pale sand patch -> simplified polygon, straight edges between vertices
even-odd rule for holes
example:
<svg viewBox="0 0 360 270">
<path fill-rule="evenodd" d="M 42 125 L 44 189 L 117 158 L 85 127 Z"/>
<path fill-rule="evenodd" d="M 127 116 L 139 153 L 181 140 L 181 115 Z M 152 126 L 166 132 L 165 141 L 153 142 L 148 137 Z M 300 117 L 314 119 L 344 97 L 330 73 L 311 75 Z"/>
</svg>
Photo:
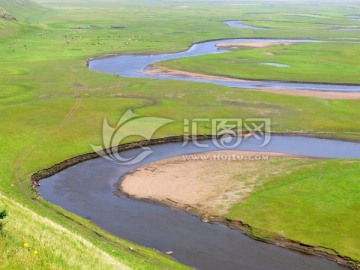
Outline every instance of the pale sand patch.
<svg viewBox="0 0 360 270">
<path fill-rule="evenodd" d="M 157 161 L 139 168 L 131 173 L 125 176 L 119 185 L 119 189 L 131 196 L 141 199 L 147 199 L 190 210 L 194 210 L 202 215 L 222 215 L 227 212 L 230 206 L 240 201 L 249 196 L 255 186 L 261 184 L 260 175 L 269 174 L 275 174 L 281 171 L 282 165 L 273 166 L 269 170 L 269 163 L 277 159 L 300 159 L 294 156 L 276 153 L 268 153 L 237 151 L 217 151 L 205 153 L 195 154 L 194 157 L 202 157 L 206 156 L 207 160 L 202 159 L 194 160 L 186 160 L 183 155 L 163 160 Z M 248 160 L 260 156 L 263 160 Z M 221 160 L 218 156 L 227 158 L 230 160 Z M 238 160 L 237 157 L 243 157 L 245 160 Z"/>
<path fill-rule="evenodd" d="M 274 56 L 274 53 L 270 52 L 265 52 L 262 54 L 269 56 Z"/>
<path fill-rule="evenodd" d="M 360 99 L 360 92 L 339 92 L 325 91 L 303 90 L 298 90 L 286 88 L 262 88 L 258 89 L 251 89 L 257 91 L 268 92 L 277 94 L 281 94 L 295 96 L 313 97 L 317 98 L 328 99 Z M 237 82 L 245 82 L 250 80 L 235 79 L 221 76 L 201 74 L 171 69 L 165 67 L 157 66 L 150 66 L 143 71 L 144 73 L 154 75 L 164 74 L 178 76 L 188 76 L 188 77 L 204 79 L 211 80 L 232 81 Z"/>
<path fill-rule="evenodd" d="M 241 46 L 245 47 L 262 48 L 267 47 L 280 45 L 285 46 L 287 46 L 295 43 L 287 42 L 279 42 L 273 41 L 275 42 L 230 42 L 218 43 L 217 42 L 216 47 L 222 48 L 227 47 L 232 47 Z"/>
<path fill-rule="evenodd" d="M 178 76 L 185 76 L 195 78 L 212 80 L 231 81 L 237 81 L 246 82 L 246 80 L 228 78 L 228 77 L 219 76 L 213 75 L 208 75 L 189 72 L 185 71 L 170 69 L 166 67 L 152 65 L 152 66 L 147 67 L 143 72 L 143 73 L 153 75 L 157 75 L 162 74 Z"/>
</svg>

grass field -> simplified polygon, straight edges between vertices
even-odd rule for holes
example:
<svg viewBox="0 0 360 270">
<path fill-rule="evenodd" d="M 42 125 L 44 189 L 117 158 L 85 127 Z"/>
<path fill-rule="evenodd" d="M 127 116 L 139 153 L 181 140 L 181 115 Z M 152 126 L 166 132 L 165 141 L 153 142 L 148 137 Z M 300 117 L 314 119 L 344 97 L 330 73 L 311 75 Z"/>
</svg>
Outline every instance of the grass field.
<svg viewBox="0 0 360 270">
<path fill-rule="evenodd" d="M 358 179 L 360 175 L 360 161 L 331 161 L 315 162 L 306 168 L 302 168 L 287 175 L 282 174 L 269 177 L 263 186 L 256 191 L 242 203 L 233 206 L 227 217 L 234 220 L 240 220 L 258 229 L 264 229 L 268 232 L 328 250 L 332 253 L 336 251 L 340 254 L 359 260 L 360 256 L 360 234 L 357 228 L 360 221 L 358 210 L 360 202 L 358 194 L 360 188 Z"/>
<path fill-rule="evenodd" d="M 205 1 L 195 3 L 191 1 L 169 2 L 164 7 L 162 1 L 138 1 L 112 0 L 72 1 L 38 0 L 37 4 L 24 0 L 0 0 L 0 8 L 16 17 L 17 21 L 0 19 L 0 155 L 0 200 L 9 210 L 5 232 L 0 241 L 0 268 L 7 269 L 117 269 L 127 266 L 139 269 L 180 269 L 184 267 L 153 251 L 110 236 L 92 224 L 42 200 L 31 189 L 29 180 L 32 173 L 74 156 L 91 151 L 90 144 L 97 144 L 101 139 L 101 122 L 106 115 L 114 124 L 129 107 L 144 116 L 174 117 L 175 123 L 160 130 L 157 136 L 181 134 L 182 118 L 220 117 L 270 117 L 273 121 L 273 129 L 277 131 L 296 131 L 325 132 L 324 136 L 360 140 L 358 133 L 359 100 L 330 100 L 289 96 L 232 89 L 206 84 L 195 83 L 121 78 L 91 71 L 86 68 L 86 60 L 90 57 L 113 53 L 152 53 L 184 50 L 193 42 L 209 39 L 227 37 L 270 37 L 340 39 L 351 37 L 360 38 L 351 33 L 328 31 L 324 25 L 314 24 L 320 21 L 324 24 L 347 26 L 354 24 L 343 15 L 354 12 L 335 4 L 328 7 L 318 6 L 314 12 L 325 14 L 323 18 L 310 18 L 298 29 L 299 20 L 290 16 L 285 19 L 294 23 L 284 22 L 284 10 L 305 13 L 315 8 L 305 7 L 299 11 L 297 4 L 286 6 L 278 4 L 267 8 L 271 22 L 263 21 L 263 14 L 257 14 L 260 6 L 246 5 L 236 8 L 232 5 L 223 5 L 221 10 Z M 253 25 L 270 25 L 279 29 L 269 31 L 261 30 L 257 32 L 226 27 L 221 20 L 245 18 Z M 202 126 L 202 132 L 209 132 L 208 127 Z M 24 248 L 23 243 L 29 243 L 30 248 Z M 256 51 L 248 53 L 256 57 Z M 322 225 L 328 226 L 325 220 Z"/>
</svg>

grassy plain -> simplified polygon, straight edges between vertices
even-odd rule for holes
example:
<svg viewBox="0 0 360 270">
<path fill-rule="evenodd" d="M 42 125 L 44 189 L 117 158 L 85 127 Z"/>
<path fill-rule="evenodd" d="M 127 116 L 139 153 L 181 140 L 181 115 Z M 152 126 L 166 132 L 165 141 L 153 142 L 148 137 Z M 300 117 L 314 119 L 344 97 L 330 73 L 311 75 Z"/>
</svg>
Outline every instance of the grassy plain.
<svg viewBox="0 0 360 270">
<path fill-rule="evenodd" d="M 230 220 L 239 220 L 253 226 L 253 228 L 311 245 L 333 254 L 345 255 L 359 261 L 360 257 L 360 233 L 357 229 L 360 219 L 357 209 L 360 203 L 358 193 L 360 189 L 359 179 L 360 173 L 360 162 L 356 160 L 330 160 L 310 162 L 306 166 L 291 172 L 284 172 L 277 175 L 266 176 L 263 185 L 259 187 L 244 201 L 233 206 L 227 215 Z M 264 237 L 260 232 L 259 237 Z"/>
<path fill-rule="evenodd" d="M 349 37 L 349 33 L 328 31 L 310 19 L 298 32 L 296 24 L 282 23 L 284 9 L 298 11 L 298 5 L 285 6 L 278 4 L 266 8 L 274 21 L 271 27 L 280 26 L 276 31 L 257 31 L 233 29 L 221 23 L 222 20 L 244 18 L 256 25 L 264 24 L 263 14 L 256 15 L 259 5 L 234 6 L 225 4 L 220 8 L 203 0 L 196 4 L 192 1 L 170 2 L 164 5 L 163 1 L 127 1 L 123 0 L 94 1 L 70 1 L 40 0 L 36 2 L 46 8 L 25 0 L 0 0 L 0 7 L 17 18 L 17 22 L 0 19 L 0 157 L 0 200 L 9 210 L 5 232 L 0 241 L 0 269 L 117 269 L 128 266 L 138 269 L 180 269 L 185 268 L 156 252 L 114 237 L 102 231 L 90 222 L 69 213 L 38 198 L 31 189 L 29 180 L 32 173 L 74 156 L 91 151 L 90 144 L 97 144 L 101 139 L 101 122 L 106 115 L 113 124 L 129 108 L 144 116 L 172 117 L 176 122 L 160 130 L 157 136 L 163 136 L 182 133 L 181 123 L 183 118 L 220 117 L 268 117 L 273 119 L 273 129 L 277 131 L 300 131 L 325 132 L 325 136 L 360 140 L 357 124 L 360 100 L 329 100 L 262 93 L 196 83 L 123 78 L 91 71 L 86 68 L 86 58 L 113 53 L 151 53 L 183 50 L 193 42 L 209 39 L 228 37 L 270 37 L 340 39 Z M 315 8 L 325 13 L 324 23 L 351 24 L 343 15 L 351 12 L 336 5 Z M 203 125 L 202 132 L 209 132 L 209 128 Z M 23 243 L 29 243 L 30 248 L 24 248 Z"/>
</svg>

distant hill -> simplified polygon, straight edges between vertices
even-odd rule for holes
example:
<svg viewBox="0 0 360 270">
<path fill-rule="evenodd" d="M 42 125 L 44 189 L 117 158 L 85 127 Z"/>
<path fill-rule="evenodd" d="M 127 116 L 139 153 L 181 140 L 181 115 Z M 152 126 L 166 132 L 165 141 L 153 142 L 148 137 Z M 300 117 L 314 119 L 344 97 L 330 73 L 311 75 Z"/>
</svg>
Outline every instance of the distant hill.
<svg viewBox="0 0 360 270">
<path fill-rule="evenodd" d="M 22 28 L 22 26 L 14 19 L 10 19 L 7 17 L 12 15 L 5 15 L 4 13 L 0 13 L 0 42 L 19 33 L 19 32 Z"/>
<path fill-rule="evenodd" d="M 0 8 L 0 19 L 2 19 L 10 21 L 17 21 L 16 17 L 8 13 L 4 9 Z"/>
<path fill-rule="evenodd" d="M 43 11 L 45 11 L 45 8 L 44 8 L 30 0 L 0 0 L 0 19 L 14 20 L 15 18 L 19 21 L 23 21 L 32 16 L 36 16 L 36 14 L 38 14 Z"/>
<path fill-rule="evenodd" d="M 0 41 L 6 40 L 8 38 L 18 35 L 22 31 L 29 28 L 26 23 L 33 17 L 37 16 L 46 10 L 46 9 L 35 3 L 30 0 L 0 0 Z"/>
</svg>

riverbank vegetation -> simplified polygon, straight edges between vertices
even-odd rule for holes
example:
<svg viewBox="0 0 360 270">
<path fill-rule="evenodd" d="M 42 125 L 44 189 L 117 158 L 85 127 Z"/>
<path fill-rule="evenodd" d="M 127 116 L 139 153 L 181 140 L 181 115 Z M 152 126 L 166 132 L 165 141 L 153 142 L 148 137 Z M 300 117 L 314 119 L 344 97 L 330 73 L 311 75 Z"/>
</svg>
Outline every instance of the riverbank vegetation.
<svg viewBox="0 0 360 270">
<path fill-rule="evenodd" d="M 30 178 L 33 173 L 74 156 L 91 151 L 90 144 L 98 144 L 101 140 L 101 124 L 104 117 L 108 117 L 111 123 L 117 122 L 120 116 L 131 107 L 139 115 L 172 118 L 176 121 L 158 132 L 157 137 L 183 133 L 181 125 L 184 118 L 225 117 L 266 117 L 272 119 L 274 131 L 298 131 L 319 132 L 322 136 L 360 140 L 358 133 L 359 100 L 334 100 L 300 97 L 233 89 L 207 84 L 125 78 L 91 71 L 86 68 L 87 58 L 114 53 L 153 53 L 185 50 L 191 43 L 209 39 L 232 37 L 257 37 L 343 39 L 353 35 L 343 32 L 331 32 L 310 19 L 298 32 L 293 24 L 279 21 L 277 17 L 286 10 L 298 10 L 298 5 L 276 5 L 267 9 L 274 21 L 271 26 L 280 28 L 273 31 L 232 29 L 220 21 L 235 18 L 244 18 L 254 25 L 261 25 L 265 23 L 257 13 L 259 6 L 247 5 L 236 8 L 232 5 L 224 5 L 221 10 L 205 1 L 197 3 L 190 1 L 164 3 L 160 1 L 106 1 L 60 1 L 55 0 L 21 1 L 0 0 L 2 11 L 14 16 L 16 20 L 0 19 L 0 146 L 0 201 L 6 205 L 9 215 L 0 244 L 0 269 L 125 269 L 129 267 L 139 269 L 181 269 L 186 268 L 157 252 L 114 237 L 101 230 L 91 222 L 76 216 L 39 198 L 32 188 Z M 323 24 L 347 25 L 354 24 L 344 16 L 351 11 L 334 4 L 330 7 L 318 7 L 315 11 L 324 13 Z M 315 8 L 304 5 L 301 14 Z M 207 126 L 202 126 L 201 133 L 211 132 Z"/>
</svg>

